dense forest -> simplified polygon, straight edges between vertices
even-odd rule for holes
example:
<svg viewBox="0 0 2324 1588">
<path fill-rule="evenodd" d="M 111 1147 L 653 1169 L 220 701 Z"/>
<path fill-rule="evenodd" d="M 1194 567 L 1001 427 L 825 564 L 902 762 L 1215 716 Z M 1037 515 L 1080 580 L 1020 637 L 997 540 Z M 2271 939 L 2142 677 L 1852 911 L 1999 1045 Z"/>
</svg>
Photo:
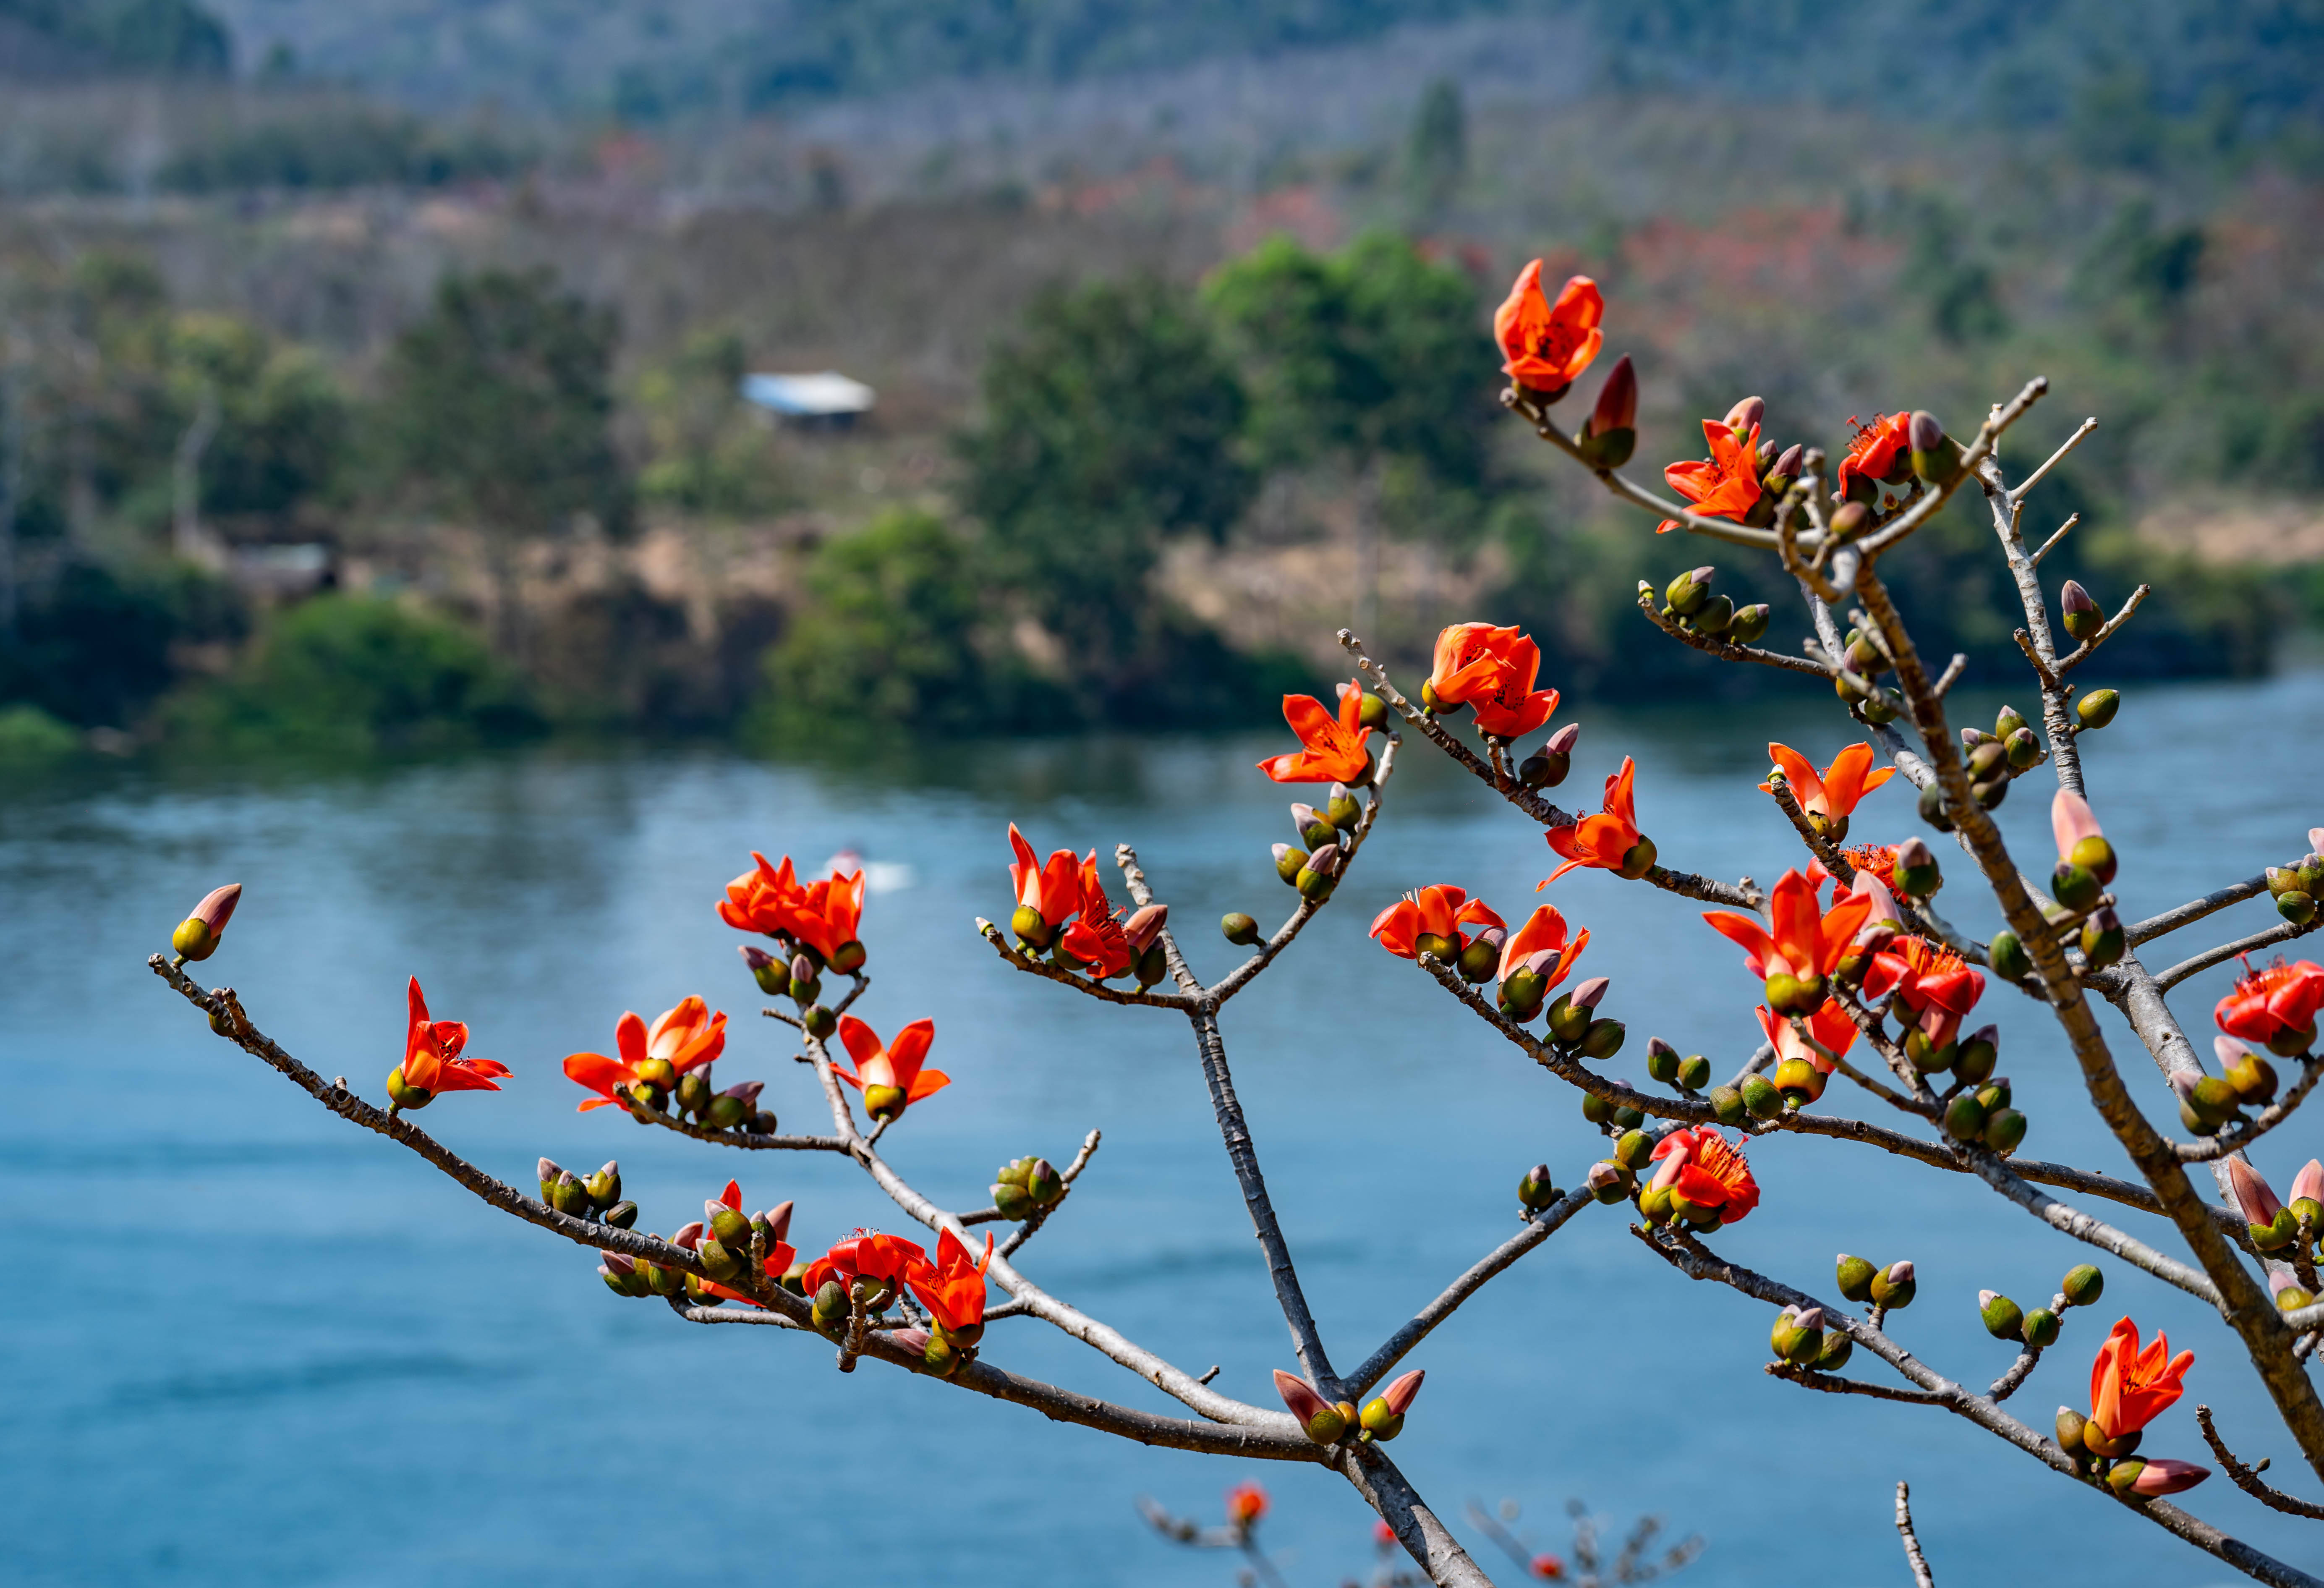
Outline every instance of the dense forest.
<svg viewBox="0 0 2324 1588">
<path fill-rule="evenodd" d="M 2312 6 L 2148 1 L 1984 15 L 1894 0 L 1833 16 L 1796 5 L 1562 4 L 888 5 L 230 0 L 0 1 L 0 746 L 452 743 L 559 727 L 733 734 L 776 743 L 840 719 L 942 733 L 1233 721 L 1337 664 L 1330 630 L 1356 617 L 1395 655 L 1419 654 L 1434 625 L 1488 609 L 1536 629 L 1561 688 L 1643 695 L 1706 684 L 1685 651 L 1646 644 L 1631 593 L 1691 555 L 1552 471 L 1500 409 L 1487 314 L 1526 257 L 1601 281 L 1611 341 L 1643 374 L 1641 471 L 1698 454 L 1697 421 L 1757 392 L 1783 437 L 1842 445 L 1851 416 L 1927 405 L 1964 425 L 2034 372 L 2059 392 L 2028 444 L 2098 413 L 2103 427 L 2033 506 L 2084 523 L 2053 563 L 2101 592 L 2163 583 L 2115 663 L 2128 675 L 2255 670 L 2303 614 L 2324 540 L 2305 503 L 2324 483 L 2324 161 Z M 1964 512 L 1914 549 L 1928 623 L 1983 667 L 2010 646 L 1959 550 L 1985 531 Z M 872 381 L 880 407 L 849 432 L 779 427 L 736 394 L 750 369 L 830 367 Z"/>
</svg>

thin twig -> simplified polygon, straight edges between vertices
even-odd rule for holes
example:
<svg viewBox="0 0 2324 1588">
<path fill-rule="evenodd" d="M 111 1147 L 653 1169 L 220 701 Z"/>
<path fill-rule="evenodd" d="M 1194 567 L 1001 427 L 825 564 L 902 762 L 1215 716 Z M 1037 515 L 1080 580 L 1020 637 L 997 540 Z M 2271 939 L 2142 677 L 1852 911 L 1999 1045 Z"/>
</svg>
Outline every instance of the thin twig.
<svg viewBox="0 0 2324 1588">
<path fill-rule="evenodd" d="M 2246 954 L 2304 936 L 2324 923 L 2324 913 L 2303 928 L 2286 921 L 2250 936 L 2199 954 L 2158 974 L 2153 978 L 2157 985 L 2166 992 L 2194 974 Z"/>
<path fill-rule="evenodd" d="M 2152 586 L 2142 584 L 2136 586 L 2118 612 L 2073 651 L 2055 663 L 2053 672 L 2060 679 L 2078 667 L 2127 622 L 2152 592 Z"/>
<path fill-rule="evenodd" d="M 1895 1524 L 1917 1588 L 1934 1588 L 1933 1577 L 1916 1536 L 1909 1505 L 1909 1490 L 1907 1482 L 1899 1481 L 1896 1487 L 1895 1510 Z"/>
<path fill-rule="evenodd" d="M 2007 493 L 2007 499 L 2013 507 L 2023 501 L 2034 486 L 2072 450 L 2098 428 L 2098 422 L 2097 417 L 2089 417 L 2057 448 L 2052 456 Z"/>
<path fill-rule="evenodd" d="M 2199 1404 L 2196 1409 L 2198 1424 L 2206 1440 L 2236 1486 L 2277 1511 L 2310 1519 L 2324 1519 L 2324 1506 L 2299 1500 L 2264 1483 L 2257 1474 L 2268 1464 L 2264 1460 L 2256 1467 L 2246 1465 L 2231 1452 L 2214 1426 L 2213 1414 L 2209 1405 Z"/>
<path fill-rule="evenodd" d="M 2254 897 L 2266 891 L 2266 880 L 2264 873 L 2220 889 L 2195 900 L 2126 927 L 2126 946 L 2133 947 L 2203 919 L 2219 909 Z"/>
<path fill-rule="evenodd" d="M 2067 536 L 2080 522 L 2079 512 L 2069 516 L 2056 531 L 2044 541 L 2028 559 L 2030 565 L 2037 567 L 2047 554 Z"/>
</svg>

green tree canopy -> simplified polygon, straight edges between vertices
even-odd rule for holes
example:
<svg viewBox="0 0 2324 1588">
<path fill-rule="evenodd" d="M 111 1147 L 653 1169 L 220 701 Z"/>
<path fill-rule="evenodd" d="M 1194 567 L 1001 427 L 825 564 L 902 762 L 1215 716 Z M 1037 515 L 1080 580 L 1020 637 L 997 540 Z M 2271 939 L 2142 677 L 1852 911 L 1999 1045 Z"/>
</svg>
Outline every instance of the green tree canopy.
<svg viewBox="0 0 2324 1588">
<path fill-rule="evenodd" d="M 1489 343 L 1480 333 L 1476 288 L 1459 270 L 1426 260 L 1406 238 L 1373 233 L 1334 256 L 1319 255 L 1282 235 L 1219 269 L 1207 285 L 1205 299 L 1226 330 L 1253 392 L 1253 435 L 1261 457 L 1271 464 L 1303 464 L 1338 454 L 1416 463 L 1444 485 L 1474 484 L 1484 472 L 1486 428 L 1495 413 L 1489 396 L 1493 369 Z"/>
</svg>

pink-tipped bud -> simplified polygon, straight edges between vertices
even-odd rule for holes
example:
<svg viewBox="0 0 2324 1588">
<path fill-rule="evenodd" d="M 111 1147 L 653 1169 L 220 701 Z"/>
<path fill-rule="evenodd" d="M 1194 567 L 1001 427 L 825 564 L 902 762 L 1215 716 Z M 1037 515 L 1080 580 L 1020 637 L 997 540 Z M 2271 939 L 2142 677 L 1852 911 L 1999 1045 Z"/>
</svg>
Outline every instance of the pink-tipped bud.
<svg viewBox="0 0 2324 1588">
<path fill-rule="evenodd" d="M 1585 1177 L 1586 1184 L 1592 1192 L 1600 1192 L 1619 1185 L 1623 1177 L 1623 1172 L 1617 1165 L 1606 1160 L 1600 1160 L 1591 1166 Z"/>
<path fill-rule="evenodd" d="M 1285 1405 L 1304 1426 L 1320 1413 L 1329 1408 L 1329 1405 L 1305 1380 L 1277 1368 L 1272 1374 L 1274 1384 Z"/>
<path fill-rule="evenodd" d="M 1993 1301 L 2001 1294 L 1994 1290 L 1985 1289 L 1978 1293 L 1978 1305 L 1980 1312 L 1990 1306 Z"/>
<path fill-rule="evenodd" d="M 1487 927 L 1476 934 L 1475 941 L 1486 944 L 1498 954 L 1507 941 L 1508 935 L 1505 928 L 1499 927 Z"/>
<path fill-rule="evenodd" d="M 1901 921 L 1901 915 L 1892 892 L 1870 869 L 1858 869 L 1849 890 L 1853 895 L 1871 899 L 1872 906 L 1864 928 L 1859 931 L 1858 942 L 1866 942 L 1876 927 Z"/>
<path fill-rule="evenodd" d="M 1391 1413 L 1398 1417 L 1405 1414 L 1421 1389 L 1425 1370 L 1414 1370 L 1398 1377 L 1388 1385 L 1382 1395 Z"/>
<path fill-rule="evenodd" d="M 2061 594 L 2061 608 L 2068 616 L 2085 617 L 2098 614 L 2099 609 L 2094 599 L 2077 580 L 2070 579 L 2065 582 Z"/>
<path fill-rule="evenodd" d="M 1796 479 L 1802 471 L 1804 450 L 1803 444 L 1794 443 L 1781 453 L 1769 473 L 1787 479 Z"/>
<path fill-rule="evenodd" d="M 1892 1264 L 1886 1272 L 1888 1282 L 1892 1286 L 1914 1282 L 1915 1276 L 1914 1266 L 1911 1260 L 1904 1260 Z"/>
<path fill-rule="evenodd" d="M 564 1171 L 552 1159 L 543 1157 L 537 1161 L 537 1179 L 545 1183 L 557 1181 Z"/>
<path fill-rule="evenodd" d="M 1311 854 L 1305 868 L 1320 876 L 1332 876 L 1337 872 L 1342 860 L 1342 851 L 1338 844 L 1334 843 L 1322 845 Z"/>
<path fill-rule="evenodd" d="M 617 1275 L 625 1276 L 633 1271 L 635 1265 L 633 1260 L 626 1255 L 601 1251 L 600 1255 L 603 1264 Z"/>
<path fill-rule="evenodd" d="M 2324 1163 L 2311 1159 L 2296 1175 L 2292 1184 L 2291 1197 L 2294 1204 L 2305 1199 L 2324 1205 Z"/>
<path fill-rule="evenodd" d="M 791 979 L 796 983 L 805 983 L 816 980 L 816 969 L 811 960 L 803 953 L 795 956 L 791 965 Z"/>
<path fill-rule="evenodd" d="M 2308 829 L 2308 840 L 2310 854 L 2324 854 L 2324 826 Z"/>
<path fill-rule="evenodd" d="M 1600 391 L 1587 429 L 1591 436 L 1602 436 L 1616 429 L 1635 429 L 1638 396 L 1638 385 L 1631 358 L 1626 355 L 1618 359 Z"/>
<path fill-rule="evenodd" d="M 1986 731 L 1971 727 L 1965 727 L 1960 730 L 1960 736 L 1964 749 L 1972 750 L 1980 744 L 1994 741 L 1995 736 Z"/>
<path fill-rule="evenodd" d="M 2286 1290 L 2302 1288 L 2295 1273 L 2287 1265 L 2271 1269 L 2268 1275 L 2268 1282 L 2272 1296 L 2280 1296 Z"/>
<path fill-rule="evenodd" d="M 776 965 L 777 961 L 773 956 L 753 946 L 744 945 L 740 946 L 740 951 L 746 963 L 746 966 L 754 973 Z"/>
<path fill-rule="evenodd" d="M 1548 969 L 1560 956 L 1561 951 L 1554 949 L 1541 949 L 1529 954 L 1515 966 L 1509 967 L 1512 971 L 1520 967 L 1535 974 L 1545 974 Z"/>
<path fill-rule="evenodd" d="M 705 1201 L 706 1218 L 714 1218 L 720 1213 L 733 1212 L 723 1200 L 708 1199 Z"/>
<path fill-rule="evenodd" d="M 2234 1197 L 2247 1223 L 2257 1226 L 2270 1226 L 2282 1209 L 2282 1205 L 2264 1177 L 2239 1157 L 2227 1159 L 2228 1177 Z"/>
<path fill-rule="evenodd" d="M 1544 753 L 1547 755 L 1571 754 L 1579 737 L 1581 727 L 1578 723 L 1567 725 L 1554 733 L 1545 743 Z"/>
<path fill-rule="evenodd" d="M 768 1227 L 770 1242 L 783 1242 L 787 1237 L 793 1214 L 794 1203 L 787 1201 L 766 1212 L 764 1218 Z"/>
<path fill-rule="evenodd" d="M 1125 940 L 1131 948 L 1141 953 L 1151 945 L 1167 922 L 1167 905 L 1152 904 L 1139 908 L 1124 921 L 1123 928 Z"/>
<path fill-rule="evenodd" d="M 2213 1036 L 2215 1053 L 2223 1070 L 2231 1067 L 2238 1061 L 2249 1056 L 2251 1051 L 2246 1045 L 2236 1039 L 2223 1033 Z"/>
<path fill-rule="evenodd" d="M 2142 1470 L 2129 1484 L 2130 1492 L 2143 1498 L 2154 1498 L 2191 1489 L 2208 1479 L 2209 1471 L 2202 1466 L 2172 1458 L 2147 1458 Z"/>
<path fill-rule="evenodd" d="M 1286 855 L 1291 852 L 1292 846 L 1286 843 L 1277 842 L 1271 845 L 1272 855 L 1279 867 Z"/>
<path fill-rule="evenodd" d="M 1898 847 L 1896 863 L 1899 867 L 1924 868 L 1936 864 L 1934 855 L 1923 839 L 1916 836 L 1906 838 Z"/>
<path fill-rule="evenodd" d="M 1757 395 L 1742 399 L 1731 408 L 1725 419 L 1726 424 L 1739 436 L 1760 424 L 1764 419 L 1766 404 L 1763 399 Z"/>
<path fill-rule="evenodd" d="M 1317 824 L 1320 818 L 1314 806 L 1296 801 L 1288 807 L 1295 824 L 1295 828 L 1304 837 L 1308 829 Z"/>
<path fill-rule="evenodd" d="M 1569 995 L 1569 1002 L 1573 1008 L 1594 1009 L 1611 986 L 1609 978 L 1600 976 L 1585 981 L 1574 988 Z"/>
<path fill-rule="evenodd" d="M 197 961 L 208 958 L 218 946 L 222 934 L 238 902 L 243 885 L 235 883 L 213 890 L 200 900 L 190 914 L 178 925 L 171 936 L 172 949 L 184 959 Z"/>
<path fill-rule="evenodd" d="M 2174 1071 L 2167 1077 L 2168 1083 L 2184 1103 L 2190 1103 L 2196 1085 L 2202 1077 L 2194 1072 L 2183 1071 Z"/>
<path fill-rule="evenodd" d="M 917 1356 L 925 1353 L 932 1342 L 933 1336 L 928 1331 L 915 1326 L 886 1332 L 888 1340 L 908 1353 Z"/>
<path fill-rule="evenodd" d="M 2086 838 L 2103 837 L 2102 830 L 2086 799 L 2072 790 L 2061 789 L 2053 799 L 2052 815 L 2058 855 L 2061 861 L 2070 861 L 2077 845 Z"/>
<path fill-rule="evenodd" d="M 1927 411 L 1915 411 L 1909 420 L 1909 447 L 1912 451 L 1926 454 L 1935 454 L 1945 438 L 1942 425 L 1936 416 Z"/>
<path fill-rule="evenodd" d="M 1825 1315 L 1820 1306 L 1806 1308 L 1794 1310 L 1794 1320 L 1798 1327 L 1803 1331 L 1822 1328 Z"/>
<path fill-rule="evenodd" d="M 697 1220 L 684 1226 L 672 1237 L 672 1244 L 688 1251 L 694 1250 L 698 1244 L 706 1231 L 706 1225 Z M 711 1204 L 715 1206 L 724 1205 Z"/>
</svg>

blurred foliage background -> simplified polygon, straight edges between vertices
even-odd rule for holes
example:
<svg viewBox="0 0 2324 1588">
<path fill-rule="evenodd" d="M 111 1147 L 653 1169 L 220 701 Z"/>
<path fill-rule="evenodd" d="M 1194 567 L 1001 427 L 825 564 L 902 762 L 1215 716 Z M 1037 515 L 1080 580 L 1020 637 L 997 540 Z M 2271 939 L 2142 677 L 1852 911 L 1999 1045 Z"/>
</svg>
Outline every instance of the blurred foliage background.
<svg viewBox="0 0 2324 1588">
<path fill-rule="evenodd" d="M 1734 593 L 1789 606 L 1772 567 L 1651 533 L 1500 413 L 1489 312 L 1526 258 L 1602 282 L 1610 356 L 1632 354 L 1644 383 L 1638 475 L 1702 452 L 1699 422 L 1757 392 L 1777 439 L 1841 447 L 1852 419 L 1928 406 L 1963 433 L 2036 373 L 2052 390 L 2008 455 L 2024 470 L 2089 413 L 2101 428 L 2028 503 L 2029 533 L 2081 518 L 2043 574 L 2080 578 L 2109 606 L 2144 579 L 2159 592 L 2107 654 L 2107 679 L 2257 671 L 2296 651 L 2324 605 L 2324 10 L 2299 0 L 2068 0 L 2055 6 L 1703 0 L 0 0 L 0 757 L 159 745 L 186 752 L 450 747 L 549 731 L 722 735 L 764 745 L 817 735 L 1204 725 L 1272 716 L 1277 694 L 1329 681 L 1342 623 L 1412 664 L 1442 623 L 1489 615 L 1542 637 L 1546 680 L 1578 698 L 1785 687 L 1712 668 L 1644 624 L 1635 588 L 1710 559 Z M 1976 680 L 2012 678 L 2011 622 L 1981 505 L 1963 504 L 1895 559 L 1927 649 L 1966 652 Z M 853 424 L 782 424 L 740 395 L 751 372 L 832 370 L 874 385 L 878 406 Z"/>
</svg>

